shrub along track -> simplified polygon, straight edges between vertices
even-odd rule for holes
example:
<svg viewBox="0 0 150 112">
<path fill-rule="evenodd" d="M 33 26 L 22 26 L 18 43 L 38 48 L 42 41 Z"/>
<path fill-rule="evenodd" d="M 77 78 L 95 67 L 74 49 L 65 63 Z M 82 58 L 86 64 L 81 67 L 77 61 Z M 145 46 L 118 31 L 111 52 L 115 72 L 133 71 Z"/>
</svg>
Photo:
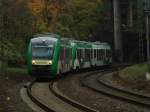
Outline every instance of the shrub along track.
<svg viewBox="0 0 150 112">
<path fill-rule="evenodd" d="M 102 80 L 104 75 L 107 75 L 107 72 L 102 73 L 104 74 L 98 75 L 87 75 L 82 78 L 81 82 L 84 86 L 89 88 L 90 89 L 102 94 L 106 95 L 113 98 L 117 98 L 117 99 L 131 103 L 139 106 L 146 107 L 150 108 L 150 97 L 146 96 L 144 96 L 144 95 L 129 91 L 125 90 L 115 87 L 112 86 L 106 83 Z"/>
</svg>

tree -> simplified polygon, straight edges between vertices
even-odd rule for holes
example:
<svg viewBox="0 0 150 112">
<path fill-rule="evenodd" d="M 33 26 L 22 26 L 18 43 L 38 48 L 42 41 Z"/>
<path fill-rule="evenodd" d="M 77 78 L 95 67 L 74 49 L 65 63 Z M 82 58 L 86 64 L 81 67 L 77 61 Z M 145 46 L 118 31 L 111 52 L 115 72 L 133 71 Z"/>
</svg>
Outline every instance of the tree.
<svg viewBox="0 0 150 112">
<path fill-rule="evenodd" d="M 25 55 L 25 48 L 27 39 L 33 34 L 34 30 L 33 17 L 31 13 L 30 12 L 29 8 L 27 6 L 26 2 L 22 0 L 15 0 L 15 2 L 11 0 L 6 0 L 1 1 L 1 8 L 0 6 L 1 14 L 1 18 L 0 16 L 1 22 L 0 28 L 1 36 L 1 47 L 0 51 L 1 57 L 4 64 L 4 56 L 5 58 L 5 62 L 6 64 L 8 60 L 14 60 L 16 56 L 17 58 L 19 55 L 20 61 Z"/>
</svg>

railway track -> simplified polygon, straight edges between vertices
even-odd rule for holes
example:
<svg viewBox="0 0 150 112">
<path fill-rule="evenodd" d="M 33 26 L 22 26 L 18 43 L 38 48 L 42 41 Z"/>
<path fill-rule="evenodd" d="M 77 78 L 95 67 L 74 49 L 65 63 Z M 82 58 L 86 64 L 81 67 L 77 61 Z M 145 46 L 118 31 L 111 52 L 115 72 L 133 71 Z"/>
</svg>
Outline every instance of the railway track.
<svg viewBox="0 0 150 112">
<path fill-rule="evenodd" d="M 27 93 L 30 99 L 43 110 L 47 112 L 100 112 L 97 110 L 93 109 L 73 100 L 68 97 L 63 95 L 57 88 L 57 81 L 45 82 L 37 82 L 35 79 L 34 81 L 30 83 L 27 87 Z M 113 69 L 98 70 L 96 71 L 86 72 L 87 75 L 85 76 L 90 76 L 90 75 L 97 74 L 101 72 L 108 71 L 117 70 L 115 69 L 119 66 L 115 67 L 111 68 Z M 121 67 L 119 67 L 120 68 L 125 67 L 123 66 Z M 85 83 L 82 85 L 86 85 Z M 78 75 L 80 75 L 79 73 Z M 93 75 L 95 76 L 97 75 Z"/>
<path fill-rule="evenodd" d="M 44 84 L 44 82 L 40 83 L 42 82 L 33 81 L 27 88 L 27 93 L 31 100 L 42 109 L 47 112 L 100 112 L 97 110 L 95 110 L 71 99 L 66 96 L 65 96 L 59 92 L 60 91 L 56 88 L 56 84 L 55 81 L 50 82 L 52 83 L 45 82 Z"/>
<path fill-rule="evenodd" d="M 97 92 L 101 94 L 103 94 L 109 96 L 113 98 L 119 99 L 119 100 L 128 102 L 136 105 L 150 108 L 150 98 L 149 96 L 145 96 L 141 94 L 138 94 L 134 92 L 128 91 L 121 89 L 117 88 L 107 84 L 100 80 L 103 76 L 107 74 L 105 71 L 104 73 L 97 75 L 87 75 L 82 78 L 81 83 L 84 85 L 82 86 L 88 87 L 88 88 Z"/>
</svg>

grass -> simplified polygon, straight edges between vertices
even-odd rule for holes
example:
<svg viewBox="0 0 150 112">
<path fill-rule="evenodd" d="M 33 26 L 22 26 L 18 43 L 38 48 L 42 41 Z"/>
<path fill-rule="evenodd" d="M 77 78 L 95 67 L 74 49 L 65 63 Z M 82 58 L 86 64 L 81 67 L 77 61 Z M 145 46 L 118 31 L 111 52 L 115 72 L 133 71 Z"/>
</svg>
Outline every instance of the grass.
<svg viewBox="0 0 150 112">
<path fill-rule="evenodd" d="M 27 72 L 26 68 L 8 68 L 7 71 L 8 74 L 19 74 L 26 75 L 27 73 Z"/>
<path fill-rule="evenodd" d="M 131 79 L 135 79 L 141 77 L 145 77 L 145 75 L 148 69 L 147 66 L 147 64 L 143 63 L 144 64 L 139 64 L 128 67 L 124 69 L 119 72 L 120 76 L 126 78 Z"/>
</svg>

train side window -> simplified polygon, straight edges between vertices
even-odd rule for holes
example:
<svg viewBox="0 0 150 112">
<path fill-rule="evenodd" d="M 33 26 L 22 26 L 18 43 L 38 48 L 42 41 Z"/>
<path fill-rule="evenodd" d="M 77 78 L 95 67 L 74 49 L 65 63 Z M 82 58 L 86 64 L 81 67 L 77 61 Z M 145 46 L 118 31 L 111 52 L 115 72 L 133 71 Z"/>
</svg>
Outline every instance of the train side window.
<svg viewBox="0 0 150 112">
<path fill-rule="evenodd" d="M 100 49 L 98 49 L 98 60 L 100 60 Z"/>
<path fill-rule="evenodd" d="M 85 49 L 85 61 L 89 60 L 88 59 L 88 51 L 89 50 Z"/>
<path fill-rule="evenodd" d="M 80 49 L 80 58 L 83 58 L 83 49 Z"/>
<path fill-rule="evenodd" d="M 69 63 L 70 55 L 70 48 L 68 46 L 66 49 L 66 56 Z"/>
<path fill-rule="evenodd" d="M 92 57 L 94 60 L 94 49 L 92 49 Z"/>
<path fill-rule="evenodd" d="M 101 49 L 99 49 L 99 60 L 101 60 Z"/>
<path fill-rule="evenodd" d="M 110 49 L 109 51 L 109 57 L 113 56 L 112 55 L 112 53 Z"/>
<path fill-rule="evenodd" d="M 102 60 L 102 50 L 100 49 L 99 53 L 100 51 L 100 60 Z"/>
<path fill-rule="evenodd" d="M 90 61 L 92 58 L 92 49 L 88 49 L 90 50 Z"/>
<path fill-rule="evenodd" d="M 91 48 L 90 50 L 90 59 L 92 59 L 92 56 L 93 52 L 92 54 L 93 50 Z"/>
<path fill-rule="evenodd" d="M 86 58 L 85 57 L 85 49 L 83 49 L 81 50 L 82 54 L 82 59 Z"/>
<path fill-rule="evenodd" d="M 101 58 L 103 61 L 104 57 L 104 50 L 102 48 L 102 54 Z"/>
<path fill-rule="evenodd" d="M 90 60 L 90 49 L 88 49 L 88 60 Z"/>
<path fill-rule="evenodd" d="M 110 58 L 111 56 L 111 52 L 108 48 L 107 53 L 107 57 Z"/>
<path fill-rule="evenodd" d="M 88 49 L 88 60 L 90 60 L 90 49 Z"/>
<path fill-rule="evenodd" d="M 104 49 L 104 59 L 106 59 L 106 49 Z"/>
<path fill-rule="evenodd" d="M 97 60 L 99 60 L 99 49 L 97 49 Z"/>
<path fill-rule="evenodd" d="M 72 48 L 69 48 L 70 60 L 72 56 Z"/>
<path fill-rule="evenodd" d="M 100 55 L 100 48 L 99 51 L 99 61 L 101 56 Z"/>
<path fill-rule="evenodd" d="M 81 49 L 79 50 L 80 56 L 80 60 L 82 58 L 82 54 Z"/>
<path fill-rule="evenodd" d="M 79 50 L 80 54 L 80 59 L 83 59 L 83 50 L 81 49 Z"/>
<path fill-rule="evenodd" d="M 80 49 L 77 49 L 77 56 L 79 60 L 80 58 Z"/>
<path fill-rule="evenodd" d="M 98 59 L 98 49 L 96 50 L 97 54 L 97 61 Z"/>
<path fill-rule="evenodd" d="M 107 48 L 106 53 L 106 58 L 109 58 L 109 50 Z"/>
<path fill-rule="evenodd" d="M 103 59 L 105 60 L 106 56 L 106 50 L 104 48 L 103 52 L 104 51 Z"/>
<path fill-rule="evenodd" d="M 80 59 L 81 58 L 80 49 L 77 49 L 77 58 Z"/>
<path fill-rule="evenodd" d="M 107 49 L 105 49 L 105 56 L 104 54 L 106 60 L 107 56 Z"/>
<path fill-rule="evenodd" d="M 78 50 L 76 48 L 76 52 L 75 59 L 78 59 Z"/>
<path fill-rule="evenodd" d="M 61 57 L 63 57 L 62 60 L 65 60 L 66 50 L 65 52 L 65 47 L 62 47 L 63 56 Z"/>
<path fill-rule="evenodd" d="M 94 49 L 94 58 L 96 58 L 96 49 Z"/>
<path fill-rule="evenodd" d="M 87 61 L 87 49 L 85 49 L 85 61 Z"/>
</svg>

